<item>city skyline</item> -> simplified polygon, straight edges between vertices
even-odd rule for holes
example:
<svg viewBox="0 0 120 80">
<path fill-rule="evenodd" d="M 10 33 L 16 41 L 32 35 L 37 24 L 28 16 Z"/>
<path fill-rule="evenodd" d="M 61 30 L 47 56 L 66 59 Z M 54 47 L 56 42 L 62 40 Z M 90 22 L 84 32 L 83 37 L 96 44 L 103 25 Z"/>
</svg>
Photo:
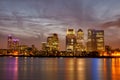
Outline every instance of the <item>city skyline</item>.
<svg viewBox="0 0 120 80">
<path fill-rule="evenodd" d="M 104 51 L 105 47 L 105 46 L 109 46 L 110 45 L 106 45 L 104 42 L 104 30 L 88 29 L 87 32 L 88 30 L 87 35 L 87 40 L 85 40 L 84 35 L 85 34 L 82 29 L 78 29 L 77 32 L 75 29 L 69 28 L 66 30 L 66 34 L 65 39 L 66 39 L 65 44 L 61 43 L 63 44 L 61 45 L 65 45 L 65 48 L 61 47 L 58 34 L 53 32 L 53 33 L 46 38 L 46 41 L 42 42 L 41 43 L 41 48 L 38 48 L 39 51 L 39 49 L 43 50 L 47 50 L 49 51 L 54 50 L 58 51 L 60 50 L 64 50 L 70 52 L 67 50 L 74 51 L 79 51 L 77 52 L 82 51 Z M 35 45 L 31 43 L 30 46 L 25 44 L 19 44 L 20 42 L 20 40 L 11 35 L 8 35 L 7 40 L 7 49 L 15 49 L 20 46 L 24 46 L 22 45 L 31 47 L 34 46 L 35 48 Z"/>
<path fill-rule="evenodd" d="M 85 34 L 85 38 L 87 39 L 87 30 L 90 29 L 101 29 L 105 31 L 105 44 L 108 45 L 112 46 L 114 48 L 120 48 L 119 42 L 120 38 L 119 36 L 120 34 L 120 13 L 119 15 L 120 10 L 119 9 L 120 5 L 119 0 L 109 0 L 109 2 L 107 2 L 107 0 L 62 0 L 50 0 L 52 1 L 46 0 L 10 0 L 12 1 L 6 0 L 1 0 L 0 3 L 0 48 L 7 48 L 7 36 L 10 34 L 14 36 L 15 37 L 20 39 L 21 44 L 26 44 L 30 46 L 33 44 L 39 49 L 41 45 L 41 41 L 42 42 L 46 41 L 46 38 L 52 33 L 56 33 L 59 35 L 60 41 L 60 45 L 64 46 L 63 47 L 63 50 L 65 47 L 66 46 L 61 44 L 63 43 L 65 44 L 65 40 L 66 30 L 67 28 L 82 29 Z"/>
</svg>

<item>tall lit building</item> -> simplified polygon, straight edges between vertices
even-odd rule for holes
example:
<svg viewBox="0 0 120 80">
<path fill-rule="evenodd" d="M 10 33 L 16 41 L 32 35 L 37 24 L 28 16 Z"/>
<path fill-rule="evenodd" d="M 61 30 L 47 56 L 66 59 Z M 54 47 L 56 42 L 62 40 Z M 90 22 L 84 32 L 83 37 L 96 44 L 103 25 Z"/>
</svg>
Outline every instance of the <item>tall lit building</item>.
<svg viewBox="0 0 120 80">
<path fill-rule="evenodd" d="M 66 50 L 69 52 L 74 52 L 75 51 L 76 41 L 75 30 L 73 29 L 67 29 L 66 40 Z"/>
<path fill-rule="evenodd" d="M 58 51 L 59 49 L 59 42 L 58 35 L 55 33 L 53 34 L 47 38 L 47 47 L 48 47 L 50 51 Z"/>
<path fill-rule="evenodd" d="M 49 51 L 52 51 L 52 36 L 48 36 L 50 37 L 47 37 L 47 46 Z"/>
<path fill-rule="evenodd" d="M 80 29 L 77 31 L 76 42 L 76 51 L 84 51 L 85 50 L 84 41 L 84 33 L 82 29 Z"/>
<path fill-rule="evenodd" d="M 12 43 L 13 41 L 12 46 L 12 47 L 14 50 L 18 49 L 19 43 L 19 39 L 12 39 Z"/>
<path fill-rule="evenodd" d="M 13 41 L 12 39 L 12 35 L 8 35 L 8 40 L 7 47 L 8 49 L 12 49 L 12 45 Z"/>
<path fill-rule="evenodd" d="M 104 51 L 104 30 L 100 30 L 88 29 L 88 36 L 87 49 L 89 51 Z"/>
<path fill-rule="evenodd" d="M 12 35 L 8 35 L 8 41 L 7 45 L 8 49 L 17 49 L 19 45 L 19 39 L 14 39 L 13 40 Z"/>
<path fill-rule="evenodd" d="M 97 47 L 97 51 L 105 51 L 104 38 L 104 30 L 97 30 L 96 35 L 96 39 Z"/>
<path fill-rule="evenodd" d="M 59 41 L 58 36 L 55 32 L 52 36 L 53 36 L 53 50 L 57 50 L 58 52 L 59 48 Z"/>
</svg>

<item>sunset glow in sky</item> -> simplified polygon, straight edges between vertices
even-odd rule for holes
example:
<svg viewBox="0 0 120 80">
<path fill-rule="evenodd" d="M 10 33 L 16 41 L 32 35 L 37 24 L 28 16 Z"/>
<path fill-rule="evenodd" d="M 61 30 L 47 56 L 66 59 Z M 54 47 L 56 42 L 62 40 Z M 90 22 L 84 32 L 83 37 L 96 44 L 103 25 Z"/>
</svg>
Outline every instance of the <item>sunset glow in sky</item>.
<svg viewBox="0 0 120 80">
<path fill-rule="evenodd" d="M 45 42 L 47 37 L 52 33 L 58 33 L 60 40 L 60 44 L 65 44 L 65 40 L 66 30 L 68 28 L 75 28 L 76 30 L 77 31 L 80 27 L 85 33 L 85 39 L 87 39 L 87 29 L 92 29 L 90 28 L 99 29 L 104 29 L 105 33 L 105 44 L 108 45 L 112 46 L 114 48 L 120 48 L 120 0 L 0 0 L 0 48 L 6 48 L 7 44 L 7 36 L 10 34 L 14 36 L 15 38 L 19 38 L 21 44 L 25 44 L 29 45 L 36 44 L 34 45 L 38 48 L 40 48 L 41 42 Z"/>
</svg>

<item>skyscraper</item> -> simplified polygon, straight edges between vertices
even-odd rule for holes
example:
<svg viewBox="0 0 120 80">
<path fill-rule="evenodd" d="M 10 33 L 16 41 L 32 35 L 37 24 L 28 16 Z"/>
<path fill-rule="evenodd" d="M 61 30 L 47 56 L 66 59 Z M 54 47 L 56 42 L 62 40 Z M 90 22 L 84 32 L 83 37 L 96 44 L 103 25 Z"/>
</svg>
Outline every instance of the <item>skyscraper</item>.
<svg viewBox="0 0 120 80">
<path fill-rule="evenodd" d="M 66 42 L 66 48 L 67 52 L 74 52 L 75 51 L 76 41 L 75 30 L 73 29 L 67 29 Z"/>
<path fill-rule="evenodd" d="M 104 40 L 104 30 L 97 30 L 96 33 L 96 41 L 97 45 L 96 43 L 97 49 L 97 51 L 105 51 Z"/>
<path fill-rule="evenodd" d="M 52 35 L 47 38 L 47 47 L 48 47 L 50 51 L 58 51 L 59 49 L 59 42 L 58 35 L 55 33 L 52 34 Z"/>
<path fill-rule="evenodd" d="M 8 49 L 12 49 L 12 45 L 13 41 L 12 39 L 12 35 L 8 35 L 8 40 L 7 47 Z"/>
<path fill-rule="evenodd" d="M 52 51 L 52 36 L 48 36 L 50 37 L 47 37 L 47 43 L 48 51 Z"/>
<path fill-rule="evenodd" d="M 7 48 L 10 49 L 14 49 L 14 50 L 18 48 L 19 44 L 19 39 L 14 39 L 13 40 L 12 35 L 8 35 L 8 39 Z"/>
<path fill-rule="evenodd" d="M 12 45 L 12 49 L 16 50 L 18 48 L 19 44 L 19 39 L 12 39 L 12 43 L 13 41 Z"/>
<path fill-rule="evenodd" d="M 59 48 L 59 41 L 58 36 L 55 32 L 52 36 L 53 36 L 53 50 L 57 50 L 58 52 Z"/>
<path fill-rule="evenodd" d="M 104 30 L 100 30 L 88 29 L 88 36 L 87 49 L 89 51 L 104 51 Z"/>
<path fill-rule="evenodd" d="M 85 50 L 84 41 L 84 33 L 82 29 L 80 29 L 77 31 L 76 42 L 76 51 L 84 51 Z"/>
</svg>

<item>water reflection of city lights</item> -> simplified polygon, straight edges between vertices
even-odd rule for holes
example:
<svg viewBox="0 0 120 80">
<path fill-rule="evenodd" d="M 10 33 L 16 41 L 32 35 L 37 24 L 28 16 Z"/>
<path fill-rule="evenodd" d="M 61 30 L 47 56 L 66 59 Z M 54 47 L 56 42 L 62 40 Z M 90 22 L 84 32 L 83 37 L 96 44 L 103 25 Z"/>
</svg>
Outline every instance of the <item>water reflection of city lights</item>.
<svg viewBox="0 0 120 80">
<path fill-rule="evenodd" d="M 75 59 L 71 58 L 70 59 L 66 59 L 66 65 L 65 69 L 66 73 L 65 71 L 66 75 L 65 73 L 66 77 L 66 80 L 74 80 L 75 74 L 75 69 L 74 71 L 75 67 Z"/>
<path fill-rule="evenodd" d="M 85 65 L 85 60 L 83 59 L 77 59 L 77 67 L 76 65 L 77 69 L 77 76 L 78 80 L 86 80 L 85 77 L 86 72 Z"/>
<path fill-rule="evenodd" d="M 120 80 L 119 74 L 120 76 L 120 58 L 115 59 L 114 57 L 112 60 L 112 80 Z"/>
</svg>

